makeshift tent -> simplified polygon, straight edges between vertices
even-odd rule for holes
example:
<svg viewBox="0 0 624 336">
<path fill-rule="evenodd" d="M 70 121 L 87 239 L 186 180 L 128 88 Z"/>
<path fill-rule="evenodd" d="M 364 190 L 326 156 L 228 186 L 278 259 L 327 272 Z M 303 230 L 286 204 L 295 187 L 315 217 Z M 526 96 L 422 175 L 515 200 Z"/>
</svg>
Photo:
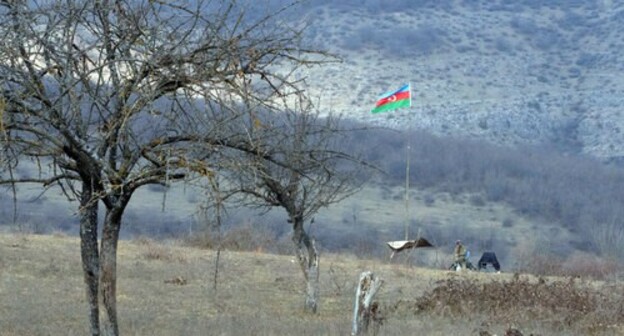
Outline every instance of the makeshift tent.
<svg viewBox="0 0 624 336">
<path fill-rule="evenodd" d="M 433 247 L 433 245 L 424 238 L 420 238 L 416 240 L 406 240 L 386 242 L 392 251 L 390 258 L 392 258 L 395 253 L 402 251 L 406 249 L 425 247 Z"/>
<path fill-rule="evenodd" d="M 488 264 L 491 264 L 496 271 L 500 271 L 500 265 L 497 258 L 495 253 L 491 251 L 485 251 L 481 257 L 478 262 L 478 268 L 479 270 L 486 269 Z"/>
</svg>

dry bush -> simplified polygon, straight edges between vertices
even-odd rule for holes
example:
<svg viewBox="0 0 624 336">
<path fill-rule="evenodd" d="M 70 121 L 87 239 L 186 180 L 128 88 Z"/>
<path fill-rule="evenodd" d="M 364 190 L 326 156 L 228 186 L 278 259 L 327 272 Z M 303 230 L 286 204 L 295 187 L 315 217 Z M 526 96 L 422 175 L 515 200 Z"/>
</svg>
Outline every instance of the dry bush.
<svg viewBox="0 0 624 336">
<path fill-rule="evenodd" d="M 539 275 L 562 275 L 565 273 L 563 267 L 564 259 L 550 254 L 531 253 L 524 255 L 519 259 L 523 261 L 517 266 L 516 271 L 523 273 L 527 273 Z"/>
<path fill-rule="evenodd" d="M 58 238 L 62 238 L 67 237 L 67 233 L 63 231 L 57 229 L 53 229 L 52 233 L 50 234 L 54 237 Z"/>
<path fill-rule="evenodd" d="M 169 262 L 172 261 L 183 263 L 186 263 L 188 260 L 182 255 L 172 250 L 172 248 L 144 237 L 136 238 L 137 245 L 142 246 L 142 255 L 145 259 L 150 260 L 157 260 Z"/>
<path fill-rule="evenodd" d="M 521 273 L 529 273 L 539 275 L 566 276 L 589 278 L 599 280 L 603 280 L 616 275 L 622 270 L 622 266 L 616 260 L 608 258 L 603 258 L 592 254 L 582 253 L 574 253 L 566 258 L 561 257 L 545 252 L 541 252 L 534 248 L 533 251 L 521 253 L 519 261 L 516 265 L 515 270 Z M 524 250 L 530 249 L 525 246 Z"/>
<path fill-rule="evenodd" d="M 598 280 L 604 280 L 617 275 L 621 268 L 621 267 L 616 260 L 600 258 L 596 256 L 583 254 L 575 254 L 569 258 L 563 265 L 563 275 L 567 276 L 588 277 Z"/>
<path fill-rule="evenodd" d="M 220 235 L 218 231 L 214 230 L 209 230 L 193 235 L 187 239 L 188 244 L 195 247 L 210 249 L 217 249 L 220 244 L 221 249 L 235 251 L 277 252 L 282 252 L 284 241 L 277 238 L 275 234 L 268 229 L 257 225 L 244 225 L 237 226 L 225 231 Z"/>
<path fill-rule="evenodd" d="M 401 300 L 386 309 L 392 314 L 403 314 L 407 311 L 417 314 L 432 314 L 455 318 L 464 318 L 476 314 L 486 314 L 489 319 L 510 324 L 526 321 L 540 321 L 553 323 L 554 327 L 566 330 L 576 329 L 588 334 L 592 334 L 603 331 L 611 326 L 623 323 L 624 319 L 621 301 L 624 296 L 621 288 L 599 291 L 583 285 L 571 277 L 566 281 L 548 281 L 543 278 L 533 282 L 516 274 L 511 281 L 500 281 L 482 282 L 466 278 L 451 278 L 437 282 L 435 288 L 413 301 Z"/>
<path fill-rule="evenodd" d="M 270 231 L 260 227 L 249 225 L 233 228 L 225 232 L 222 238 L 222 246 L 228 249 L 240 251 L 256 251 L 260 252 L 267 251 L 269 248 L 276 240 L 275 235 Z"/>
<path fill-rule="evenodd" d="M 49 261 L 45 264 L 43 266 L 39 271 L 39 275 L 42 276 L 46 277 L 57 276 L 62 276 L 63 274 L 61 266 L 62 263 L 61 263 L 56 259 L 54 257 L 50 257 Z"/>
<path fill-rule="evenodd" d="M 150 260 L 154 260 L 169 261 L 172 259 L 172 254 L 167 249 L 162 246 L 158 245 L 151 244 L 146 246 L 146 249 L 143 255 L 146 259 Z"/>
<path fill-rule="evenodd" d="M 330 287 L 332 295 L 341 295 L 347 291 L 352 290 L 353 283 L 351 277 L 344 268 L 334 264 L 335 263 L 330 263 L 328 271 L 328 275 Z"/>
</svg>

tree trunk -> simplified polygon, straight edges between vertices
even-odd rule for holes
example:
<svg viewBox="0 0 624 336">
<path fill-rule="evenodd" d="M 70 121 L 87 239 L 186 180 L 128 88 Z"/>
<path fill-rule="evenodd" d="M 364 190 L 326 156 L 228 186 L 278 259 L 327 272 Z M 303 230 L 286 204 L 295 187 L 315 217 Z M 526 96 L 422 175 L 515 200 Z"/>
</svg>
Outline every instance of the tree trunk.
<svg viewBox="0 0 624 336">
<path fill-rule="evenodd" d="M 119 332 L 116 303 L 116 264 L 117 250 L 123 207 L 115 207 L 111 209 L 107 209 L 102 235 L 100 260 L 101 264 L 100 273 L 100 281 L 103 301 L 107 319 L 104 322 L 105 331 L 107 335 L 118 336 Z"/>
<path fill-rule="evenodd" d="M 315 242 L 305 231 L 303 225 L 304 223 L 302 218 L 293 218 L 293 241 L 295 245 L 295 251 L 306 280 L 306 295 L 304 307 L 304 311 L 311 313 L 317 313 L 319 302 L 319 267 L 320 257 L 316 248 Z"/>
<path fill-rule="evenodd" d="M 84 278 L 86 289 L 87 300 L 89 308 L 90 334 L 93 336 L 100 335 L 99 312 L 99 303 L 98 299 L 99 283 L 99 263 L 98 240 L 98 202 L 93 200 L 93 190 L 90 182 L 83 182 L 80 204 L 80 225 L 81 255 Z"/>
<path fill-rule="evenodd" d="M 383 280 L 377 277 L 371 271 L 366 271 L 361 274 L 356 293 L 352 331 L 351 335 L 361 335 L 369 332 L 369 327 L 372 323 L 376 331 L 372 333 L 376 335 L 383 320 L 383 318 L 379 310 L 379 306 L 376 302 L 372 302 L 374 297 L 383 284 Z"/>
</svg>

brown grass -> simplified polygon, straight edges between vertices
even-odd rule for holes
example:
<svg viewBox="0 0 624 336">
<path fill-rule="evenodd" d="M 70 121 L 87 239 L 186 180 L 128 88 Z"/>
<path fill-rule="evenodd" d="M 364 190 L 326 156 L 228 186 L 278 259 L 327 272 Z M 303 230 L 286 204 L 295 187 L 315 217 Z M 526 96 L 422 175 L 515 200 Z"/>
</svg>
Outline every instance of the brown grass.
<svg viewBox="0 0 624 336">
<path fill-rule="evenodd" d="M 601 334 L 624 324 L 624 316 L 621 304 L 624 294 L 621 286 L 609 287 L 609 290 L 598 291 L 589 283 L 573 278 L 551 280 L 541 277 L 534 282 L 528 277 L 515 274 L 511 280 L 483 282 L 472 279 L 449 278 L 438 282 L 435 288 L 415 300 L 401 300 L 387 308 L 392 312 L 422 314 L 426 315 L 435 314 L 451 318 L 470 315 L 476 312 L 487 316 L 489 320 L 502 322 L 510 325 L 538 320 L 546 322 L 552 330 L 566 331 L 575 330 L 585 335 Z"/>
<path fill-rule="evenodd" d="M 541 278 L 525 275 L 475 273 L 471 272 L 457 273 L 361 259 L 345 255 L 321 255 L 321 295 L 320 314 L 313 316 L 302 313 L 304 286 L 300 269 L 292 257 L 252 252 L 222 252 L 217 290 L 212 289 L 216 252 L 143 239 L 135 242 L 122 241 L 119 247 L 119 267 L 118 302 L 121 332 L 125 335 L 349 335 L 355 287 L 361 271 L 370 270 L 386 281 L 377 297 L 384 319 L 379 333 L 383 335 L 415 334 L 430 335 L 477 335 L 482 329 L 501 336 L 512 325 L 527 335 L 615 335 L 624 332 L 621 308 L 617 304 L 624 292 L 619 282 L 602 282 L 565 278 Z M 1 234 L 0 242 L 0 335 L 85 335 L 88 330 L 84 292 L 77 239 L 72 237 Z"/>
</svg>

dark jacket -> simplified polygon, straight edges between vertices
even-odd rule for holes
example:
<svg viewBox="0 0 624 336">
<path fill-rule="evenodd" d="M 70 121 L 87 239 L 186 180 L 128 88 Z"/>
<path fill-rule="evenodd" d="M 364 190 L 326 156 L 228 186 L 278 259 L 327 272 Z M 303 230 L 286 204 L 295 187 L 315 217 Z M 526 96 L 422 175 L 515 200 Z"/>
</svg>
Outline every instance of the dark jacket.
<svg viewBox="0 0 624 336">
<path fill-rule="evenodd" d="M 500 265 L 494 252 L 488 251 L 489 252 L 484 252 L 478 262 L 478 266 L 479 270 L 483 269 L 487 267 L 487 264 L 491 264 L 494 268 L 496 271 L 500 271 Z"/>
</svg>

